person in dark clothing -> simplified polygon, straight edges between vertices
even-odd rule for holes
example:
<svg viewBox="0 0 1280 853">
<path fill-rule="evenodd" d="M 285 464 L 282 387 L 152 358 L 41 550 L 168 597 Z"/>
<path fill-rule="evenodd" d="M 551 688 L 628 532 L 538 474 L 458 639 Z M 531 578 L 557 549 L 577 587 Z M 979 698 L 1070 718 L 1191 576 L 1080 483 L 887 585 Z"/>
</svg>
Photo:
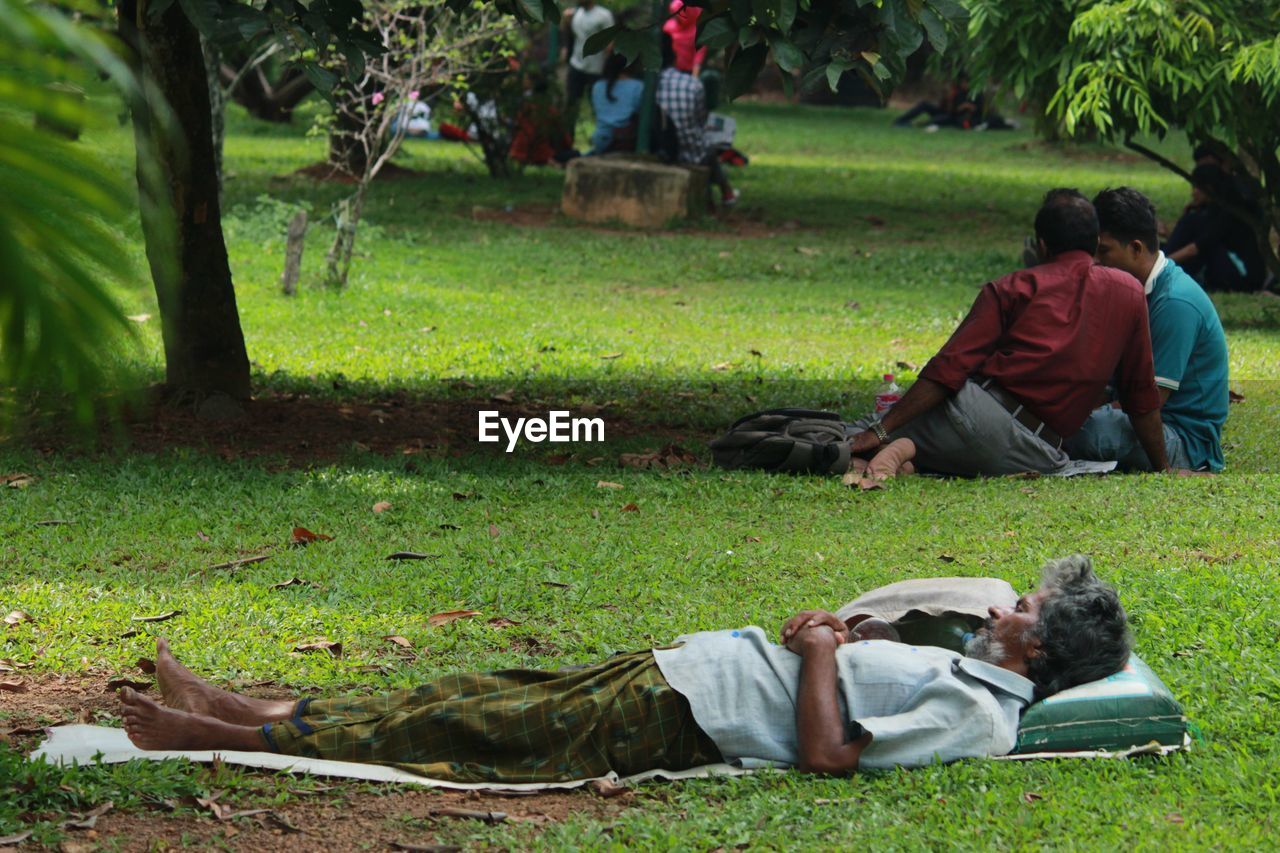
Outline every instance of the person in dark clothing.
<svg viewBox="0 0 1280 853">
<path fill-rule="evenodd" d="M 1266 276 L 1266 268 L 1254 231 L 1238 211 L 1251 211 L 1254 205 L 1228 173 L 1217 165 L 1207 162 L 1196 166 L 1192 173 L 1192 199 L 1163 247 L 1164 252 L 1209 290 L 1234 291 L 1255 291 L 1261 288 Z"/>
<path fill-rule="evenodd" d="M 961 71 L 949 88 L 945 98 L 939 103 L 922 100 L 895 120 L 894 127 L 911 127 L 918 116 L 927 115 L 929 120 L 925 130 L 936 130 L 942 127 L 954 127 L 960 129 L 1013 129 L 1016 125 L 996 115 L 986 113 L 985 98 L 981 88 L 972 88 L 967 74 Z"/>
</svg>

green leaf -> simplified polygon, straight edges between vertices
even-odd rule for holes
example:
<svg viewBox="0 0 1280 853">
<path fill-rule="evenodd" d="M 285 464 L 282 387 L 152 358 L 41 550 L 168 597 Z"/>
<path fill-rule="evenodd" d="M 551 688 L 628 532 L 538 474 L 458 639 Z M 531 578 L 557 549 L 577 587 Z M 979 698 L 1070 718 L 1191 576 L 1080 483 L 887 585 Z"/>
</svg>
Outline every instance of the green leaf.
<svg viewBox="0 0 1280 853">
<path fill-rule="evenodd" d="M 536 23 L 542 23 L 544 20 L 543 5 L 542 0 L 518 0 L 518 10 L 521 14 L 520 16 Z"/>
<path fill-rule="evenodd" d="M 737 40 L 738 34 L 728 15 L 722 14 L 709 19 L 704 19 L 705 23 L 700 24 L 697 44 L 713 49 L 722 49 L 727 48 Z"/>
<path fill-rule="evenodd" d="M 789 35 L 794 24 L 797 12 L 797 0 L 781 0 L 776 25 L 777 29 L 785 35 Z"/>
<path fill-rule="evenodd" d="M 768 58 L 768 45 L 762 43 L 737 51 L 730 64 L 725 77 L 725 88 L 727 97 L 731 100 L 749 91 Z"/>
<path fill-rule="evenodd" d="M 333 72 L 311 61 L 299 63 L 302 70 L 318 91 L 328 97 L 339 79 Z"/>
<path fill-rule="evenodd" d="M 947 26 L 932 9 L 926 7 L 920 13 L 919 20 L 926 34 L 931 47 L 936 52 L 941 53 L 945 51 L 948 41 Z"/>
<path fill-rule="evenodd" d="M 606 49 L 625 28 L 622 24 L 615 24 L 591 35 L 584 43 L 582 53 L 586 56 L 598 53 Z"/>
<path fill-rule="evenodd" d="M 852 68 L 853 64 L 844 60 L 838 60 L 830 62 L 826 67 L 826 77 L 830 91 L 834 93 L 838 91 L 839 84 L 840 80 L 844 73 Z"/>
<path fill-rule="evenodd" d="M 786 72 L 793 73 L 800 71 L 805 63 L 805 57 L 801 51 L 785 38 L 775 38 L 772 43 L 773 55 L 778 66 Z"/>
<path fill-rule="evenodd" d="M 202 35 L 211 38 L 215 36 L 217 28 L 216 14 L 211 0 L 177 0 L 187 18 Z"/>
<path fill-rule="evenodd" d="M 752 11 L 751 0 L 730 0 L 729 7 L 733 22 L 740 28 L 744 28 L 750 24 L 752 16 Z"/>
</svg>

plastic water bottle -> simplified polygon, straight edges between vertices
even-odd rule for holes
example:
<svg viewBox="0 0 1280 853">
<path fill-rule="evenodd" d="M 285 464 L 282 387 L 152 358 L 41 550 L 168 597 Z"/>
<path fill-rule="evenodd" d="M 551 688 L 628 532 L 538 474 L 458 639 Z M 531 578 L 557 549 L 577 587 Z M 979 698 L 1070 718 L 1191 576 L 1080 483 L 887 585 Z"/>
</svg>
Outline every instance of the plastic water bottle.
<svg viewBox="0 0 1280 853">
<path fill-rule="evenodd" d="M 894 374 L 883 374 L 884 383 L 875 397 L 874 413 L 880 417 L 901 399 L 901 390 L 894 380 Z"/>
</svg>

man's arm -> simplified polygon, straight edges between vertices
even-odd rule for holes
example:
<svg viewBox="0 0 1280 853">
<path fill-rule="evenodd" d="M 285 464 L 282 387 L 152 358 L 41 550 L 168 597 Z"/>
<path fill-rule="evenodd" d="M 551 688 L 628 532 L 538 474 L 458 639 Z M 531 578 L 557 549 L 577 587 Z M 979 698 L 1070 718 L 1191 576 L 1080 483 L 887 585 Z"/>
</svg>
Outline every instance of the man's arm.
<svg viewBox="0 0 1280 853">
<path fill-rule="evenodd" d="M 1164 435 L 1159 409 L 1139 415 L 1130 415 L 1130 420 L 1137 438 L 1145 451 L 1154 471 L 1161 472 L 1172 470 L 1166 455 Z"/>
<path fill-rule="evenodd" d="M 837 675 L 835 651 L 839 644 L 835 632 L 825 625 L 801 629 L 787 647 L 802 656 L 796 719 L 800 760 L 798 768 L 805 772 L 827 774 L 848 774 L 857 770 L 861 754 L 871 740 L 869 732 L 851 743 L 845 740 L 846 724 L 840 713 L 837 698 Z"/>
<path fill-rule="evenodd" d="M 884 431 L 891 433 L 901 428 L 946 400 L 952 392 L 948 387 L 929 379 L 920 378 L 912 385 L 898 402 L 886 414 L 882 420 Z M 867 430 L 854 436 L 851 441 L 851 449 L 853 453 L 861 453 L 878 447 L 881 443 L 873 431 Z"/>
</svg>

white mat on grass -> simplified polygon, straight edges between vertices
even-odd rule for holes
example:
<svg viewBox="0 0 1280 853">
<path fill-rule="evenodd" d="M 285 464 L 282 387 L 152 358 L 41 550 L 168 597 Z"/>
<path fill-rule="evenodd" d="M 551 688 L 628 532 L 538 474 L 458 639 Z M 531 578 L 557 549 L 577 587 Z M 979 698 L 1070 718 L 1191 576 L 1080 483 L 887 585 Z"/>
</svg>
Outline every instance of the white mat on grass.
<svg viewBox="0 0 1280 853">
<path fill-rule="evenodd" d="M 295 773 L 417 785 L 462 790 L 532 791 L 575 788 L 596 780 L 578 780 L 556 783 L 462 783 L 425 777 L 388 766 L 290 756 L 265 752 L 217 751 L 150 751 L 139 749 L 131 743 L 123 729 L 99 726 L 77 724 L 54 727 L 47 730 L 49 737 L 29 756 L 33 760 L 45 759 L 58 764 L 91 764 L 100 759 L 104 763 L 121 763 L 136 759 L 154 760 L 185 759 L 200 763 L 210 763 L 216 758 L 227 764 Z M 615 784 L 628 784 L 654 778 L 674 780 L 722 775 L 742 775 L 753 772 L 726 764 L 714 764 L 682 771 L 655 770 L 627 777 L 611 774 L 599 778 Z"/>
</svg>

